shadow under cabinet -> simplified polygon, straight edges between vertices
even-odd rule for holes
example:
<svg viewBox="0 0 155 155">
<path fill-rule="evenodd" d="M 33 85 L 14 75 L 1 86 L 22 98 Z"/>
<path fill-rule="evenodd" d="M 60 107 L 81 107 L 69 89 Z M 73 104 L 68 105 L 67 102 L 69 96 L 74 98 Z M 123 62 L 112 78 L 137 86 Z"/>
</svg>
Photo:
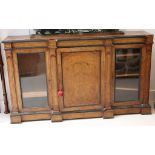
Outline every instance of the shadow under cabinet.
<svg viewBox="0 0 155 155">
<path fill-rule="evenodd" d="M 70 119 L 104 117 L 105 118 L 111 118 L 115 115 L 128 114 L 134 114 L 138 113 L 143 114 L 151 114 L 151 108 L 149 104 L 149 91 L 150 79 L 151 57 L 153 39 L 153 35 L 145 32 L 131 32 L 129 31 L 119 34 L 108 35 L 103 33 L 50 35 L 48 36 L 38 35 L 28 36 L 8 37 L 4 42 L 3 41 L 6 53 L 12 101 L 11 120 L 12 123 L 19 123 L 25 121 L 50 119 L 54 122 Z"/>
</svg>

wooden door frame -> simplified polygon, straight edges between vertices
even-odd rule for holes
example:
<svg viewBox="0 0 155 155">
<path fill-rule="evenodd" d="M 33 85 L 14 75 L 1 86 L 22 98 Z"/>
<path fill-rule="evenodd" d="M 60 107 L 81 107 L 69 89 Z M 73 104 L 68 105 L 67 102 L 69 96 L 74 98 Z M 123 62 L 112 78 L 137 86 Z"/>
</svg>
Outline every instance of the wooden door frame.
<svg viewBox="0 0 155 155">
<path fill-rule="evenodd" d="M 57 51 L 57 65 L 58 85 L 59 89 L 63 89 L 63 85 L 62 72 L 62 66 L 61 62 L 62 62 L 61 54 L 63 53 L 72 52 L 70 53 L 83 51 L 88 52 L 86 51 L 91 52 L 97 51 L 101 52 L 101 59 L 100 63 L 101 68 L 100 72 L 101 78 L 100 76 L 101 90 L 101 97 L 100 95 L 101 103 L 98 105 L 90 105 L 73 107 L 69 107 L 65 108 L 64 105 L 63 101 L 63 97 L 58 97 L 59 107 L 60 105 L 60 111 L 64 112 L 75 111 L 87 111 L 88 109 L 91 110 L 100 110 L 104 108 L 104 101 L 105 96 L 104 89 L 105 82 L 104 81 L 105 69 L 104 71 L 105 65 L 105 47 L 98 47 L 93 46 L 95 47 L 82 47 L 66 48 L 58 48 Z"/>
<path fill-rule="evenodd" d="M 112 104 L 114 106 L 128 106 L 141 105 L 143 104 L 144 96 L 144 89 L 145 91 L 144 87 L 145 87 L 144 83 L 146 83 L 145 78 L 145 64 L 146 48 L 145 44 L 128 44 L 124 45 L 115 45 L 113 48 L 113 66 L 112 71 L 114 74 L 112 81 L 113 81 L 112 84 L 113 89 Z M 141 66 L 140 75 L 139 80 L 140 78 L 139 87 L 139 101 L 133 101 L 119 102 L 115 102 L 115 53 L 116 49 L 128 49 L 131 48 L 140 48 L 141 50 Z"/>
<path fill-rule="evenodd" d="M 20 113 L 29 112 L 35 112 L 44 111 L 48 111 L 50 110 L 52 106 L 51 99 L 51 95 L 49 89 L 50 91 L 50 84 L 49 84 L 51 80 L 49 64 L 50 63 L 49 54 L 49 50 L 46 48 L 34 48 L 30 49 L 13 49 L 13 60 L 14 68 L 15 74 L 14 72 L 15 77 L 15 81 L 17 96 L 17 102 L 19 110 Z M 36 53 L 45 53 L 46 72 L 47 88 L 47 93 L 48 103 L 47 103 L 49 107 L 45 107 L 45 108 L 38 107 L 24 108 L 23 106 L 22 95 L 20 83 L 19 74 L 18 63 L 17 54 L 19 54 L 20 53 L 24 54 L 29 53 L 31 54 Z"/>
</svg>

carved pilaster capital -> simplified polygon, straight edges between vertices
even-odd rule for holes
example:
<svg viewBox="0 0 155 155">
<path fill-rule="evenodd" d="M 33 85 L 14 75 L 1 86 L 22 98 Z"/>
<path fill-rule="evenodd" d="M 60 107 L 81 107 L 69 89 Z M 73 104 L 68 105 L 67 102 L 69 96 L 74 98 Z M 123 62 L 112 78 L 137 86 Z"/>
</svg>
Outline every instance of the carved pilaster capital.
<svg viewBox="0 0 155 155">
<path fill-rule="evenodd" d="M 107 39 L 105 42 L 105 46 L 108 47 L 112 47 L 113 45 L 112 39 Z"/>
<path fill-rule="evenodd" d="M 146 36 L 146 44 L 151 45 L 153 44 L 153 35 L 150 35 Z"/>
<path fill-rule="evenodd" d="M 7 50 L 12 50 L 12 43 L 4 43 L 4 49 Z"/>
<path fill-rule="evenodd" d="M 57 48 L 57 41 L 55 40 L 51 40 L 51 38 L 48 42 L 48 47 L 53 49 Z"/>
</svg>

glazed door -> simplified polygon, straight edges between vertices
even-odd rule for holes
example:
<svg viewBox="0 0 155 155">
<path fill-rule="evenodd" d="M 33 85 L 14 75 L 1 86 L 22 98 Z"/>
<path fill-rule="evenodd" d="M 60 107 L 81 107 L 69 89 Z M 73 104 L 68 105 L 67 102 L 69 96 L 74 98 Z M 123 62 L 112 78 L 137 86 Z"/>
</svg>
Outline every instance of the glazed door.
<svg viewBox="0 0 155 155">
<path fill-rule="evenodd" d="M 17 49 L 13 51 L 13 59 L 15 71 L 15 75 L 16 79 L 15 79 L 17 91 L 18 104 L 19 110 L 20 112 L 24 112 L 48 110 L 49 108 L 48 82 L 49 76 L 49 69 L 48 60 L 49 58 L 47 49 Z"/>
<path fill-rule="evenodd" d="M 57 55 L 58 77 L 58 89 L 59 103 L 61 110 L 62 111 L 89 110 L 100 109 L 103 107 L 104 103 L 104 85 L 103 81 L 104 75 L 104 57 L 105 53 L 104 51 L 104 47 L 83 47 L 81 48 L 66 48 L 58 49 L 57 51 Z"/>
<path fill-rule="evenodd" d="M 114 88 L 113 105 L 116 106 L 125 106 L 142 104 L 143 100 L 143 87 L 145 82 L 144 82 L 145 62 L 145 53 L 146 51 L 145 46 L 141 45 L 117 45 L 116 47 L 115 45 L 114 52 L 115 54 L 113 59 L 115 64 L 114 65 L 114 74 L 115 72 L 114 79 Z"/>
</svg>

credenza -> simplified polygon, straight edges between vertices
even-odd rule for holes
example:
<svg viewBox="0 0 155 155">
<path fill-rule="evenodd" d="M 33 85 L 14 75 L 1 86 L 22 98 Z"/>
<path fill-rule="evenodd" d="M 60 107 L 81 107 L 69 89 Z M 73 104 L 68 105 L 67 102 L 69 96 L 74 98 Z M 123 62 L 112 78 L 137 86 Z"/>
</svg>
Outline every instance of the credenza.
<svg viewBox="0 0 155 155">
<path fill-rule="evenodd" d="M 105 33 L 73 34 L 39 35 L 8 37 L 3 41 L 7 59 L 9 82 L 10 86 L 12 103 L 11 116 L 11 123 L 19 123 L 24 121 L 41 120 L 52 120 L 52 122 L 56 122 L 71 119 L 94 118 L 112 118 L 116 115 L 129 114 L 151 114 L 151 108 L 149 104 L 150 71 L 151 67 L 151 56 L 153 40 L 153 35 L 146 32 L 137 32 L 127 31 L 122 33 Z"/>
</svg>

